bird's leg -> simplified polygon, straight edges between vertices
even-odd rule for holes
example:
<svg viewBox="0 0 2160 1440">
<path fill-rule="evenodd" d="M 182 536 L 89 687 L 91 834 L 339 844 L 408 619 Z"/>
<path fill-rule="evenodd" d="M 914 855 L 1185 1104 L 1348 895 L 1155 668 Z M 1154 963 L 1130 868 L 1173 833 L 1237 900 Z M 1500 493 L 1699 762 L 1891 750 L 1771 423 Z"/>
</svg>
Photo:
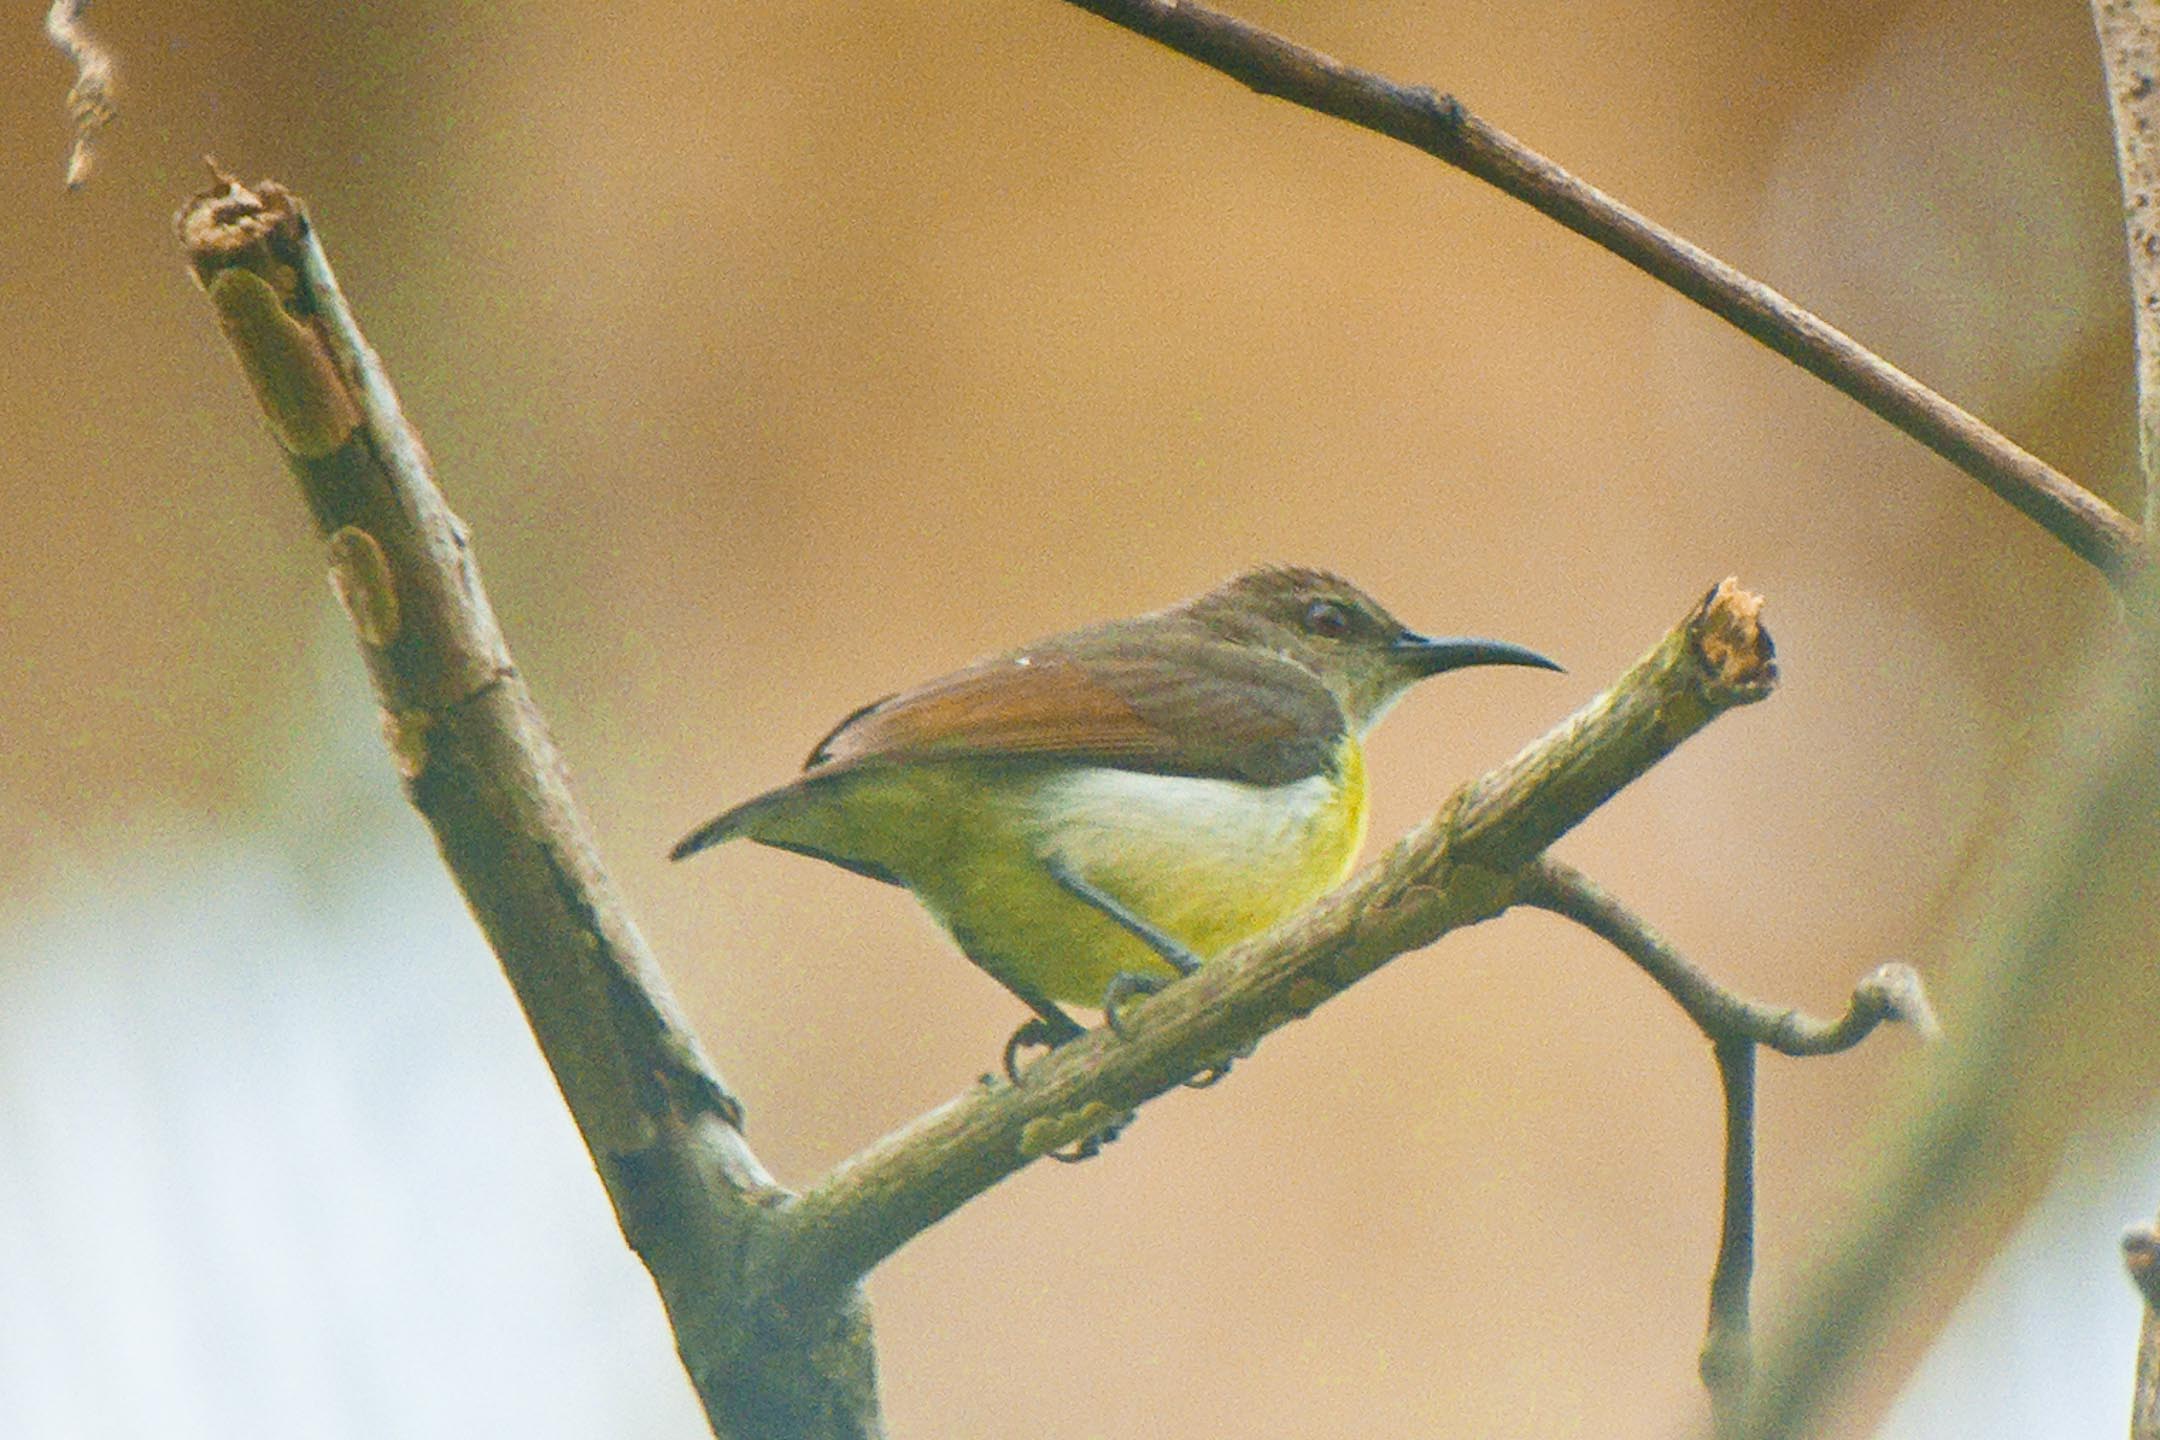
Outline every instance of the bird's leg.
<svg viewBox="0 0 2160 1440">
<path fill-rule="evenodd" d="M 1047 872 L 1059 886 L 1130 933 L 1176 970 L 1180 979 L 1196 973 L 1203 962 L 1188 947 L 1139 916 L 1121 902 L 1075 872 L 1061 860 L 1051 856 L 1044 861 Z M 1121 1038 L 1125 1035 L 1119 1007 L 1134 996 L 1158 993 L 1166 983 L 1160 977 L 1131 971 L 1119 971 L 1106 988 L 1102 1006 L 1107 1023 Z M 1229 1069 L 1228 1060 L 1185 1082 L 1189 1088 L 1206 1088 L 1221 1079 Z"/>
</svg>

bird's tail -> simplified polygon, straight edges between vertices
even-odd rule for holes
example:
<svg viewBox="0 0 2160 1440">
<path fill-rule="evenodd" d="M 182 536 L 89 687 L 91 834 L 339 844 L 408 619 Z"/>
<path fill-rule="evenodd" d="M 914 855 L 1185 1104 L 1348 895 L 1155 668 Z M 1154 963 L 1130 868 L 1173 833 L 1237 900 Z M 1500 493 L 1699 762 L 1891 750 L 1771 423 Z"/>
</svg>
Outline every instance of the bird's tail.
<svg viewBox="0 0 2160 1440">
<path fill-rule="evenodd" d="M 733 807 L 698 827 L 673 846 L 668 853 L 669 860 L 680 861 L 696 853 L 750 832 L 763 817 L 779 805 L 793 787 L 786 787 L 757 797 Z"/>
<path fill-rule="evenodd" d="M 776 848 L 812 856 L 885 883 L 903 884 L 890 866 L 895 862 L 879 835 L 893 828 L 889 823 L 879 826 L 874 803 L 861 814 L 838 802 L 845 794 L 861 794 L 847 788 L 861 776 L 853 767 L 824 767 L 789 784 L 742 803 L 693 830 L 670 850 L 669 858 L 676 861 L 739 836 Z"/>
</svg>

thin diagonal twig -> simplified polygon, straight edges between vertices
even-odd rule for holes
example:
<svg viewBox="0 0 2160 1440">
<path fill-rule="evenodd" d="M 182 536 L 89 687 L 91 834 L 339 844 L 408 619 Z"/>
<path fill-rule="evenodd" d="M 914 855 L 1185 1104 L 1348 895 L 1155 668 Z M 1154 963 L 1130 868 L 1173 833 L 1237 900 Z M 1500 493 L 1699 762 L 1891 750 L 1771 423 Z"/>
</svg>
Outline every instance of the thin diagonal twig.
<svg viewBox="0 0 2160 1440">
<path fill-rule="evenodd" d="M 1067 0 L 1269 95 L 1341 119 L 1413 146 L 1510 194 L 1639 268 L 1820 378 L 1941 455 L 2045 528 L 2075 554 L 2117 579 L 2147 563 L 2138 527 L 2110 505 L 1994 429 L 1790 300 L 1589 185 L 1445 96 L 1357 69 L 1259 27 L 1187 0 Z"/>
<path fill-rule="evenodd" d="M 1721 986 L 1648 924 L 1576 868 L 1548 855 L 1525 871 L 1516 902 L 1570 918 L 1623 952 L 1667 991 L 1708 1038 L 1742 1038 L 1791 1056 L 1832 1054 L 1855 1046 L 1880 1024 L 1891 1019 L 1909 1024 L 1924 1037 L 1933 1038 L 1940 1030 L 1918 975 L 1908 966 L 1895 962 L 1878 967 L 1855 985 L 1846 1013 L 1833 1020 L 1819 1019 L 1793 1008 L 1772 1006 L 1747 999 Z"/>
</svg>

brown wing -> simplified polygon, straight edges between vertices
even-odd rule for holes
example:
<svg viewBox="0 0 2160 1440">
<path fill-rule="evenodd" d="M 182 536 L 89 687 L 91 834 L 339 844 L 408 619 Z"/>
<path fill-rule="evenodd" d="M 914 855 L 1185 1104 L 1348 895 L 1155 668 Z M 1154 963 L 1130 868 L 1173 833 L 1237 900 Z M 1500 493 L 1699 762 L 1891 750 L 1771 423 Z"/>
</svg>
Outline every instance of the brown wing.
<svg viewBox="0 0 2160 1440">
<path fill-rule="evenodd" d="M 1330 693 L 1309 672 L 1277 657 L 1205 637 L 1157 633 L 1138 646 L 1128 637 L 1073 643 L 1047 654 L 1023 651 L 989 660 L 869 706 L 846 719 L 815 748 L 805 767 L 849 766 L 871 760 L 952 757 L 1063 759 L 1149 772 L 1283 784 L 1319 773 L 1333 761 L 1344 731 L 1344 716 Z"/>
</svg>

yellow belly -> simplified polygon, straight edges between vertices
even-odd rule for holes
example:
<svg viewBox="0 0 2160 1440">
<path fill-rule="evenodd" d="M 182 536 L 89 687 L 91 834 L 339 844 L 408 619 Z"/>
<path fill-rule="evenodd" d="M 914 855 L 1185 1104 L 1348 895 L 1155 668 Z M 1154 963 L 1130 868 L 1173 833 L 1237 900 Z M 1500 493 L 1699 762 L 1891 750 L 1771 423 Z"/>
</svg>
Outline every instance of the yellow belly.
<svg viewBox="0 0 2160 1440">
<path fill-rule="evenodd" d="M 1366 786 L 1360 746 L 1348 737 L 1332 773 L 1277 787 L 1102 769 L 956 761 L 869 767 L 802 790 L 802 800 L 763 819 L 745 833 L 888 874 L 912 889 L 973 960 L 1006 984 L 1034 999 L 1093 1006 L 1119 971 L 1168 976 L 1172 969 L 1145 944 L 1054 881 L 1044 862 L 1051 857 L 1205 959 L 1301 910 L 1345 878 L 1364 839 Z"/>
</svg>

